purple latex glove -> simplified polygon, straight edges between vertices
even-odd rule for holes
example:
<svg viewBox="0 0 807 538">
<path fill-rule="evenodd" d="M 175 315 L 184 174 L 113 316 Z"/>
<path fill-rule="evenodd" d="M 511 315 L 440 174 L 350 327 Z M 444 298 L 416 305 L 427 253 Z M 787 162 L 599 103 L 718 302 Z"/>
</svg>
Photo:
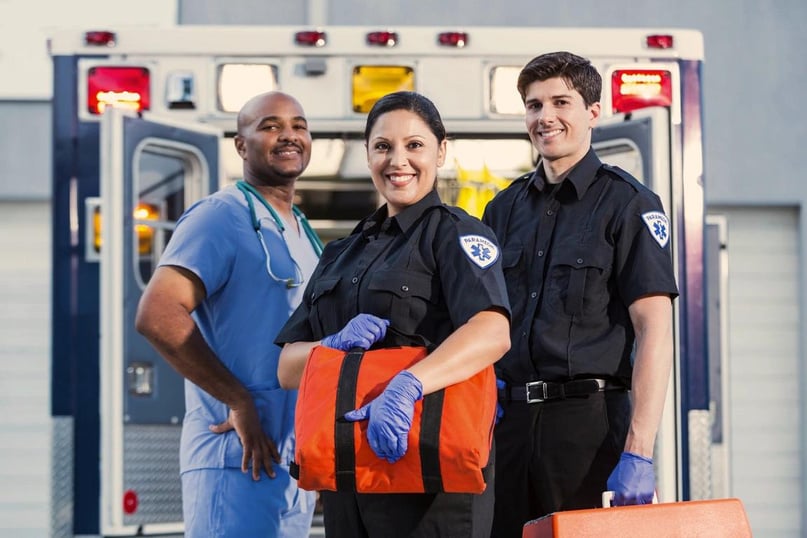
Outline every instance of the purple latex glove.
<svg viewBox="0 0 807 538">
<path fill-rule="evenodd" d="M 369 419 L 367 438 L 371 448 L 378 457 L 385 459 L 390 463 L 395 463 L 405 454 L 408 447 L 408 433 L 412 424 L 415 401 L 422 399 L 422 385 L 418 378 L 407 371 L 402 371 L 395 376 L 380 395 L 368 404 L 356 410 L 346 413 L 344 418 L 349 421 L 357 421 Z"/>
<path fill-rule="evenodd" d="M 504 414 L 504 411 L 497 399 L 495 419 L 495 424 L 499 423 Z M 496 385 L 498 390 L 502 390 L 506 388 L 506 381 L 496 378 Z"/>
<path fill-rule="evenodd" d="M 607 489 L 614 492 L 613 505 L 618 506 L 642 504 L 648 504 L 652 503 L 655 487 L 655 479 L 652 459 L 629 452 L 623 452 L 618 463 L 607 480 Z"/>
<path fill-rule="evenodd" d="M 355 347 L 359 347 L 363 349 L 368 349 L 376 342 L 383 339 L 390 322 L 389 321 L 370 314 L 361 313 L 352 319 L 338 332 L 332 335 L 327 336 L 321 340 L 322 345 L 344 351 L 348 351 Z"/>
</svg>

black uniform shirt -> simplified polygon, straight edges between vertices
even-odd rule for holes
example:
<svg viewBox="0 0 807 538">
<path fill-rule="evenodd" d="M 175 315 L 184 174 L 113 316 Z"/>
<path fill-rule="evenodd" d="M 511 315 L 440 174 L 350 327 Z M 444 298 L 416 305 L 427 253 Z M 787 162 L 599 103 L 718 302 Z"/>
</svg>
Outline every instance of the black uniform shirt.
<svg viewBox="0 0 807 538">
<path fill-rule="evenodd" d="M 504 270 L 512 309 L 511 350 L 495 365 L 499 376 L 514 383 L 538 380 L 564 380 L 586 377 L 609 378 L 630 387 L 631 359 L 635 336 L 628 312 L 629 304 L 648 294 L 667 294 L 674 298 L 678 295 L 670 254 L 669 225 L 658 196 L 620 168 L 603 165 L 591 149 L 555 189 L 547 183 L 542 167 L 517 179 L 487 206 L 483 221 L 494 230 L 502 246 Z"/>
<path fill-rule="evenodd" d="M 432 191 L 420 201 L 388 219 L 386 205 L 360 223 L 351 235 L 327 245 L 305 291 L 302 302 L 276 338 L 278 344 L 300 341 L 315 341 L 339 331 L 358 313 L 368 313 L 390 320 L 393 330 L 388 330 L 386 339 L 373 347 L 420 344 L 438 346 L 457 328 L 481 311 L 496 308 L 509 316 L 509 305 L 501 267 L 501 259 L 495 237 L 488 227 L 461 210 L 443 205 L 437 193 Z"/>
</svg>

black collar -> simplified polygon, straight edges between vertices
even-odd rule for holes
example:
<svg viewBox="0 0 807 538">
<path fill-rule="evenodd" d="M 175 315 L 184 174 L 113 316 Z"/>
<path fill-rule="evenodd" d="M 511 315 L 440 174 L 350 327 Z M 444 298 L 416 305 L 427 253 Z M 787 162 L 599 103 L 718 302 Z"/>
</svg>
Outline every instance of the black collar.
<svg viewBox="0 0 807 538">
<path fill-rule="evenodd" d="M 597 177 L 597 173 L 602 164 L 593 149 L 594 148 L 590 148 L 586 154 L 572 169 L 558 187 L 558 193 L 569 189 L 567 185 L 571 185 L 579 201 L 585 193 Z M 547 185 L 546 177 L 543 165 L 539 164 L 534 173 L 530 181 L 530 185 L 542 192 Z"/>
<path fill-rule="evenodd" d="M 433 207 L 442 205 L 442 202 L 436 190 L 432 190 L 425 195 L 421 200 L 405 208 L 399 213 L 390 219 L 388 216 L 388 205 L 384 204 L 364 221 L 361 231 L 364 236 L 376 235 L 381 231 L 386 231 L 395 223 L 402 232 L 405 232 L 414 225 L 427 210 Z"/>
</svg>

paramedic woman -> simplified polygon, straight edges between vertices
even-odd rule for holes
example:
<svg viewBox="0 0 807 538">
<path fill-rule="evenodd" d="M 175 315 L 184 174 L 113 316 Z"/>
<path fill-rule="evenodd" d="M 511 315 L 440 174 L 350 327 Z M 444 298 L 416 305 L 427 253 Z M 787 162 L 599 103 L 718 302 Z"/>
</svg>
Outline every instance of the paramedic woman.
<svg viewBox="0 0 807 538">
<path fill-rule="evenodd" d="M 403 456 L 415 402 L 428 394 L 468 378 L 498 360 L 509 348 L 509 307 L 496 240 L 488 227 L 461 210 L 443 205 L 435 188 L 438 168 L 444 163 L 447 144 L 445 130 L 436 107 L 425 96 L 412 92 L 396 92 L 379 99 L 367 117 L 365 136 L 368 164 L 374 185 L 386 203 L 360 223 L 350 236 L 327 245 L 301 303 L 275 341 L 284 345 L 277 374 L 284 388 L 297 387 L 310 349 L 319 344 L 347 351 L 356 346 L 364 348 L 407 345 L 401 334 L 432 344 L 433 351 L 423 360 L 396 375 L 382 393 L 367 406 L 347 415 L 350 420 L 369 419 L 367 439 L 377 456 L 393 462 Z M 492 461 L 484 472 L 489 485 L 482 494 L 447 493 L 427 494 L 367 494 L 321 491 L 327 536 L 375 537 L 429 537 L 444 536 L 487 537 L 490 533 L 493 506 Z"/>
</svg>

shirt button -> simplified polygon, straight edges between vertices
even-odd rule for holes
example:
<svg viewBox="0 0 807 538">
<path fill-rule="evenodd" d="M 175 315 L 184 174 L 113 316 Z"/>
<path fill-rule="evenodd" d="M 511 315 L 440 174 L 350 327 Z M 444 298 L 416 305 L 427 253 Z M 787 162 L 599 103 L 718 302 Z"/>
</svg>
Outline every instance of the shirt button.
<svg viewBox="0 0 807 538">
<path fill-rule="evenodd" d="M 530 294 L 531 298 L 535 298 L 537 297 L 537 293 L 535 292 L 533 292 Z"/>
<path fill-rule="evenodd" d="M 583 259 L 581 258 L 579 258 L 575 261 L 579 264 L 582 264 L 583 263 Z"/>
<path fill-rule="evenodd" d="M 546 214 L 549 216 L 553 215 L 553 210 L 549 209 L 550 210 L 547 210 Z"/>
<path fill-rule="evenodd" d="M 409 291 L 409 287 L 405 285 L 403 285 L 402 287 L 401 285 L 401 290 L 405 292 L 407 292 Z"/>
<path fill-rule="evenodd" d="M 358 282 L 358 277 L 356 277 L 354 276 L 351 281 L 354 285 L 355 284 Z"/>
<path fill-rule="evenodd" d="M 527 337 L 527 333 L 525 331 L 524 333 L 523 331 L 522 336 L 526 338 Z"/>
<path fill-rule="evenodd" d="M 537 253 L 538 256 L 541 257 L 544 255 L 544 251 L 543 250 L 539 250 Z"/>
</svg>

